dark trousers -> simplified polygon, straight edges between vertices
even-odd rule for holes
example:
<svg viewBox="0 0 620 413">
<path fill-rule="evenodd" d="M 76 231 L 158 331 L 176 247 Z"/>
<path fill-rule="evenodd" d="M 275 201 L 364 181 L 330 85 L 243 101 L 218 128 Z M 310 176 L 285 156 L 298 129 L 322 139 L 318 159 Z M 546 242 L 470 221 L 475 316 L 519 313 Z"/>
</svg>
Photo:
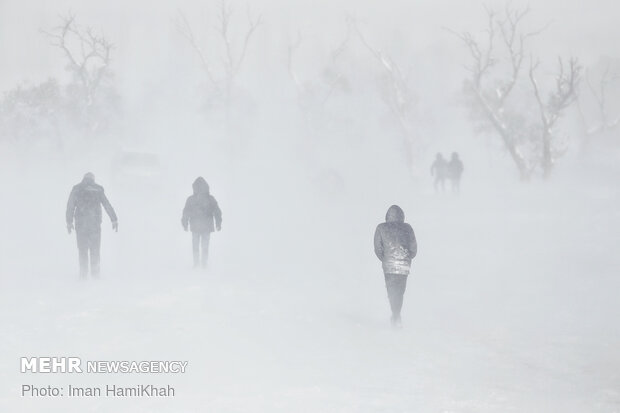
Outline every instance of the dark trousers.
<svg viewBox="0 0 620 413">
<path fill-rule="evenodd" d="M 91 275 L 98 276 L 100 269 L 100 252 L 101 230 L 100 226 L 93 226 L 95 227 L 80 228 L 76 228 L 76 234 L 79 256 L 80 274 L 82 277 L 86 277 L 88 273 L 89 263 L 89 255 L 90 257 L 90 267 Z"/>
<path fill-rule="evenodd" d="M 194 267 L 198 267 L 199 263 L 204 269 L 206 267 L 208 258 L 208 253 L 210 236 L 210 232 L 206 231 L 207 232 L 192 232 L 192 239 L 193 257 Z"/>
<path fill-rule="evenodd" d="M 400 319 L 400 315 L 403 303 L 403 299 L 406 288 L 406 285 L 408 276 L 399 274 L 385 274 L 385 279 L 386 287 L 391 308 L 392 312 L 392 317 L 395 319 Z"/>
</svg>

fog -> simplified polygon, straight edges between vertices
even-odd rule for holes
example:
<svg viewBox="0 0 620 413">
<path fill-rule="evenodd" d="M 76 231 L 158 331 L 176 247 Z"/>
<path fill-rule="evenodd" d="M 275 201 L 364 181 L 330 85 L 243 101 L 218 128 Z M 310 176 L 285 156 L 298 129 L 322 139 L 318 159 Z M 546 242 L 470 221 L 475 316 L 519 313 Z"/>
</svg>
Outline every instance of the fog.
<svg viewBox="0 0 620 413">
<path fill-rule="evenodd" d="M 527 163 L 527 177 L 516 165 L 499 133 L 468 96 L 472 55 L 458 34 L 469 32 L 483 45 L 488 17 L 482 3 L 467 1 L 227 1 L 232 11 L 228 33 L 235 75 L 226 89 L 226 50 L 217 31 L 221 3 L 214 1 L 163 2 L 0 0 L 0 222 L 0 410 L 26 412 L 499 412 L 615 412 L 620 410 L 619 238 L 620 228 L 620 90 L 619 7 L 613 1 L 540 1 L 532 4 L 523 24 L 528 34 L 520 75 L 507 105 L 489 109 L 536 137 L 540 116 L 528 74 L 531 68 L 546 103 L 556 84 L 558 58 L 578 57 L 581 81 L 560 111 L 549 101 L 541 118 L 558 120 L 550 127 L 554 158 L 547 175 L 538 142 L 516 147 Z M 76 234 L 67 234 L 64 217 L 70 190 L 91 170 L 119 216 L 117 233 L 103 213 L 100 278 L 79 279 Z M 392 328 L 381 263 L 373 253 L 373 234 L 391 204 L 400 204 L 419 241 L 404 299 L 402 330 Z M 113 45 L 105 77 L 87 102 L 81 99 L 80 80 L 53 36 L 65 16 L 72 14 L 80 28 L 91 27 Z M 188 360 L 185 374 L 20 374 L 20 356 L 75 356 L 87 360 Z M 192 268 L 191 235 L 181 227 L 181 212 L 197 175 L 205 178 L 223 213 L 222 231 L 212 233 L 207 270 Z M 167 398 L 23 397 L 23 384 L 38 386 L 173 385 L 177 395 Z M 465 166 L 460 191 L 437 191 L 429 171 L 437 153 L 458 152 Z M 494 52 L 493 74 L 483 84 L 499 94 L 510 73 L 506 57 Z M 190 28 L 216 82 L 211 82 L 183 27 Z M 492 1 L 486 6 L 501 13 L 506 3 Z M 255 31 L 246 37 L 251 23 L 261 19 Z M 135 153 L 142 161 L 126 161 Z"/>
</svg>

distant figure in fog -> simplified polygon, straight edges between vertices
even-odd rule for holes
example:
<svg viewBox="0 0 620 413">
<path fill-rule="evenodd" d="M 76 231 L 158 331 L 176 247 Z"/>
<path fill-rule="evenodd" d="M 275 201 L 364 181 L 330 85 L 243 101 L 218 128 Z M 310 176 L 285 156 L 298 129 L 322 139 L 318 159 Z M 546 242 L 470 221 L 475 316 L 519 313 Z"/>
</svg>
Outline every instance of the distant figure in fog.
<svg viewBox="0 0 620 413">
<path fill-rule="evenodd" d="M 449 178 L 451 182 L 452 191 L 458 193 L 459 193 L 460 189 L 460 181 L 464 168 L 462 161 L 461 161 L 457 152 L 453 152 L 450 162 L 448 164 Z"/>
<path fill-rule="evenodd" d="M 183 211 L 181 223 L 185 231 L 191 230 L 192 234 L 192 241 L 194 269 L 200 265 L 205 269 L 207 264 L 210 235 L 216 229 L 221 230 L 222 215 L 216 199 L 210 193 L 209 186 L 203 177 L 198 177 L 193 184 L 193 195 L 188 197 Z"/>
<path fill-rule="evenodd" d="M 90 275 L 97 277 L 100 272 L 100 245 L 101 237 L 102 205 L 112 222 L 112 228 L 118 232 L 118 221 L 116 213 L 105 195 L 103 187 L 95 183 L 95 175 L 89 172 L 85 174 L 81 182 L 73 187 L 68 200 L 66 212 L 66 221 L 68 234 L 75 228 L 79 255 L 80 277 L 85 278 L 88 274 L 90 257 Z"/>
<path fill-rule="evenodd" d="M 445 188 L 445 184 L 444 182 L 448 175 L 448 163 L 443 157 L 441 153 L 437 153 L 436 158 L 431 167 L 431 176 L 434 176 L 434 187 L 436 191 L 443 191 Z"/>
<path fill-rule="evenodd" d="M 378 225 L 374 236 L 374 248 L 376 256 L 381 260 L 387 291 L 392 313 L 391 320 L 393 327 L 401 327 L 401 312 L 404 294 L 412 260 L 417 255 L 417 242 L 413 229 L 409 224 L 404 222 L 404 212 L 398 205 L 392 205 L 387 212 L 385 222 Z"/>
</svg>

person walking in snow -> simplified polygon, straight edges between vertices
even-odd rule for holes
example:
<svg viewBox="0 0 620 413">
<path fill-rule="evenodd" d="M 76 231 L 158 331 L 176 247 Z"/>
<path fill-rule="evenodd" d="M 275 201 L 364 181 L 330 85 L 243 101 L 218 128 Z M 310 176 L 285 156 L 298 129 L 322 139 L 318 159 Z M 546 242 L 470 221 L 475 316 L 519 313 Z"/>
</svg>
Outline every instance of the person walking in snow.
<svg viewBox="0 0 620 413">
<path fill-rule="evenodd" d="M 95 175 L 89 172 L 84 175 L 83 180 L 72 188 L 67 204 L 66 213 L 66 220 L 67 230 L 70 235 L 75 228 L 79 255 L 80 275 L 83 279 L 87 276 L 90 262 L 90 275 L 97 277 L 100 272 L 100 253 L 102 210 L 102 205 L 112 222 L 112 228 L 118 232 L 118 218 L 113 208 L 105 195 L 103 187 L 95 183 Z"/>
<path fill-rule="evenodd" d="M 210 235 L 212 232 L 221 230 L 222 217 L 221 211 L 216 200 L 210 193 L 209 186 L 203 177 L 198 177 L 193 183 L 193 195 L 188 197 L 183 210 L 181 222 L 185 231 L 191 230 L 192 234 L 192 245 L 194 268 L 196 268 L 200 265 L 205 269 L 207 264 Z"/>
<path fill-rule="evenodd" d="M 436 158 L 432 165 L 430 170 L 431 174 L 434 178 L 434 185 L 435 191 L 444 191 L 445 187 L 445 180 L 448 176 L 448 164 L 441 153 L 437 153 Z"/>
<path fill-rule="evenodd" d="M 449 178 L 451 182 L 452 191 L 456 193 L 460 193 L 460 181 L 464 168 L 463 164 L 457 152 L 453 152 L 451 159 L 448 164 Z"/>
<path fill-rule="evenodd" d="M 385 222 L 377 226 L 374 237 L 374 250 L 376 255 L 382 263 L 386 287 L 392 312 L 391 321 L 394 327 L 401 327 L 401 312 L 406 285 L 411 266 L 412 259 L 417 255 L 417 242 L 412 226 L 404 221 L 404 212 L 398 205 L 392 205 L 387 211 Z"/>
</svg>

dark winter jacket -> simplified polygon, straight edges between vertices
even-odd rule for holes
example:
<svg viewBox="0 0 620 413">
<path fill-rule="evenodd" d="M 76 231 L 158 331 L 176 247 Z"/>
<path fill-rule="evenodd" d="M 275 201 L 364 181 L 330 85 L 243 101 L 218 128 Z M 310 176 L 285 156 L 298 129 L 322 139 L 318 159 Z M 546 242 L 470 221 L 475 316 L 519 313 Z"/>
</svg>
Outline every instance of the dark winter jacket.
<svg viewBox="0 0 620 413">
<path fill-rule="evenodd" d="M 209 187 L 206 181 L 202 177 L 198 177 L 193 184 L 193 194 L 187 199 L 182 216 L 182 224 L 184 228 L 188 229 L 188 224 L 192 232 L 202 233 L 207 232 L 214 232 L 214 219 L 217 230 L 221 229 L 222 216 L 221 211 L 215 198 L 209 192 Z"/>
<path fill-rule="evenodd" d="M 445 159 L 441 157 L 437 157 L 431 166 L 431 176 L 435 176 L 438 179 L 443 179 L 447 177 L 449 173 L 449 168 L 448 163 Z"/>
<path fill-rule="evenodd" d="M 386 222 L 378 225 L 374 237 L 374 245 L 375 253 L 382 262 L 383 271 L 387 274 L 395 274 L 408 275 L 410 271 L 411 262 L 417 253 L 417 244 L 414 232 L 412 228 L 409 224 L 404 222 L 404 213 L 400 207 L 393 205 L 388 210 L 386 217 Z"/>
<path fill-rule="evenodd" d="M 93 178 L 86 176 L 81 182 L 73 187 L 68 200 L 66 211 L 66 221 L 67 225 L 72 225 L 75 218 L 75 226 L 78 231 L 82 228 L 90 228 L 101 225 L 102 220 L 102 205 L 113 223 L 117 221 L 116 213 L 105 195 L 103 187 L 95 183 Z"/>
</svg>

